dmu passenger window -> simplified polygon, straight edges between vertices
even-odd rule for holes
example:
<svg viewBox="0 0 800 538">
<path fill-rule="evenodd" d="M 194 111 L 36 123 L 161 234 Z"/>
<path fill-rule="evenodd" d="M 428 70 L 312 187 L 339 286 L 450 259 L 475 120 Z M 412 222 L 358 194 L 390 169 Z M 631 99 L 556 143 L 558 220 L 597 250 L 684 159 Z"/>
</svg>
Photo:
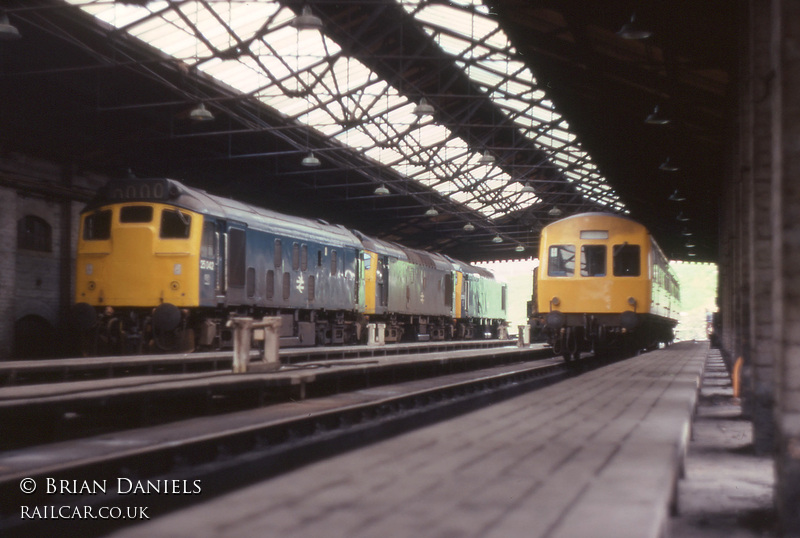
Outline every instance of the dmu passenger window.
<svg viewBox="0 0 800 538">
<path fill-rule="evenodd" d="M 630 245 L 626 243 L 621 245 L 614 245 L 613 250 L 613 272 L 614 276 L 626 276 L 637 277 L 641 275 L 640 258 L 640 245 Z"/>
<path fill-rule="evenodd" d="M 83 235 L 83 240 L 107 240 L 110 238 L 111 222 L 111 210 L 104 210 L 90 214 L 85 217 Z"/>
<path fill-rule="evenodd" d="M 606 276 L 606 245 L 583 245 L 581 248 L 581 276 L 586 277 Z"/>
<path fill-rule="evenodd" d="M 575 245 L 553 245 L 549 247 L 548 266 L 548 276 L 573 276 L 575 265 Z"/>
<path fill-rule="evenodd" d="M 153 215 L 153 206 L 126 206 L 121 208 L 120 213 L 120 223 L 148 223 L 152 221 Z"/>
<path fill-rule="evenodd" d="M 160 237 L 170 239 L 184 239 L 189 238 L 191 223 L 191 216 L 180 211 L 168 210 L 164 210 L 162 213 Z"/>
</svg>

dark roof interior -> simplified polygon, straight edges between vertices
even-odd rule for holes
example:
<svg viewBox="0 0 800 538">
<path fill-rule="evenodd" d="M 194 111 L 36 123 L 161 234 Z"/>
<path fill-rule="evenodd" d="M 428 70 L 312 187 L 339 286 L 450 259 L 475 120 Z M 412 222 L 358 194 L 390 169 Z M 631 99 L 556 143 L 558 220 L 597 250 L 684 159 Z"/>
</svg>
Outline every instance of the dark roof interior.
<svg viewBox="0 0 800 538">
<path fill-rule="evenodd" d="M 306 3 L 321 20 L 326 35 L 414 101 L 424 95 L 435 108 L 434 119 L 477 146 L 490 148 L 502 168 L 540 168 L 528 179 L 542 202 L 490 219 L 388 169 L 210 79 L 191 74 L 190 70 L 59 0 L 2 0 L 1 6 L 23 38 L 0 43 L 0 150 L 45 158 L 77 169 L 114 175 L 169 176 L 213 193 L 301 216 L 320 217 L 378 237 L 472 261 L 535 257 L 540 227 L 556 218 L 549 211 L 556 205 L 566 214 L 607 208 L 587 200 L 555 170 L 539 166 L 547 155 L 521 142 L 451 58 L 443 54 L 405 12 L 389 1 L 366 0 L 282 2 L 298 14 Z M 728 157 L 737 55 L 738 4 L 719 0 L 684 2 L 484 0 L 490 10 L 626 208 L 631 217 L 647 225 L 670 259 L 717 261 L 719 192 Z M 636 22 L 654 32 L 647 40 L 627 40 L 615 34 L 635 13 Z M 198 99 L 207 102 L 216 120 L 199 124 L 187 118 Z M 643 119 L 656 108 L 672 121 L 665 125 L 647 125 Z M 311 170 L 299 162 L 313 148 L 322 165 Z M 373 192 L 379 184 L 389 185 L 392 195 L 380 197 Z M 666 172 L 658 167 L 668 157 L 680 170 Z M 433 203 L 440 213 L 432 218 L 423 214 Z M 463 231 L 466 221 L 473 223 L 476 231 Z M 506 239 L 500 244 L 491 241 L 498 233 Z M 229 50 L 216 52 L 222 57 L 238 52 Z M 144 4 L 145 0 L 127 0 L 124 4 Z M 676 189 L 682 201 L 670 200 Z"/>
</svg>

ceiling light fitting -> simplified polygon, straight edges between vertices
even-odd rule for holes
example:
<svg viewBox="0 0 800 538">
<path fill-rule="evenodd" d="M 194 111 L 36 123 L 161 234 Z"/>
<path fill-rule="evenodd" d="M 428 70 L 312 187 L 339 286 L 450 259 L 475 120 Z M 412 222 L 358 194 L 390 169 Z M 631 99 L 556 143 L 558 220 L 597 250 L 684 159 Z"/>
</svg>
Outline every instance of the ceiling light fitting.
<svg viewBox="0 0 800 538">
<path fill-rule="evenodd" d="M 549 216 L 556 217 L 560 216 L 563 213 L 561 209 L 556 206 L 555 206 L 549 210 L 548 213 Z"/>
<path fill-rule="evenodd" d="M 433 217 L 438 215 L 439 213 L 434 207 L 430 207 L 425 213 L 425 216 Z"/>
<path fill-rule="evenodd" d="M 668 197 L 668 201 L 682 202 L 686 200 L 685 196 L 680 195 L 677 189 Z"/>
<path fill-rule="evenodd" d="M 189 113 L 189 118 L 194 121 L 201 122 L 206 121 L 210 121 L 215 119 L 213 114 L 207 109 L 204 103 L 200 103 L 196 108 L 192 109 Z"/>
<path fill-rule="evenodd" d="M 525 249 L 523 245 L 520 244 L 516 246 L 515 251 L 518 252 L 523 252 Z"/>
<path fill-rule="evenodd" d="M 419 104 L 415 106 L 413 110 L 413 114 L 419 117 L 424 116 L 431 115 L 435 112 L 433 106 L 429 104 L 424 97 L 420 99 Z"/>
<path fill-rule="evenodd" d="M 669 124 L 671 120 L 665 117 L 659 113 L 659 107 L 656 105 L 654 108 L 653 112 L 648 115 L 645 120 L 645 123 L 653 125 L 664 125 Z"/>
<path fill-rule="evenodd" d="M 679 170 L 679 167 L 678 167 L 671 163 L 669 157 L 667 157 L 663 163 L 659 166 L 659 169 L 663 171 L 674 172 Z"/>
<path fill-rule="evenodd" d="M 386 186 L 382 184 L 377 188 L 375 189 L 374 194 L 380 196 L 382 196 L 390 194 L 390 191 L 385 187 Z"/>
<path fill-rule="evenodd" d="M 526 183 L 522 188 L 520 192 L 523 193 L 530 194 L 535 193 L 535 191 L 532 186 Z"/>
<path fill-rule="evenodd" d="M 475 226 L 468 222 L 463 226 L 463 230 L 467 232 L 471 232 L 475 230 Z"/>
<path fill-rule="evenodd" d="M 5 41 L 17 40 L 21 38 L 21 35 L 18 29 L 10 23 L 7 13 L 3 13 L 0 17 L 0 40 Z"/>
<path fill-rule="evenodd" d="M 493 243 L 498 243 L 498 244 L 503 242 L 503 240 L 498 233 L 492 240 Z"/>
<path fill-rule="evenodd" d="M 303 158 L 301 162 L 302 166 L 309 167 L 318 167 L 321 163 L 319 159 L 315 157 L 313 153 L 309 152 L 307 156 Z"/>
<path fill-rule="evenodd" d="M 301 15 L 296 16 L 291 23 L 292 26 L 299 31 L 306 30 L 321 30 L 323 25 L 321 19 L 313 14 L 309 6 L 304 6 Z"/>
<path fill-rule="evenodd" d="M 490 165 L 494 163 L 495 162 L 495 158 L 486 150 L 479 159 L 478 163 L 482 165 Z"/>
<path fill-rule="evenodd" d="M 653 34 L 651 31 L 643 29 L 635 22 L 635 13 L 631 18 L 629 22 L 624 24 L 617 34 L 620 37 L 631 40 L 640 40 L 650 38 Z"/>
</svg>

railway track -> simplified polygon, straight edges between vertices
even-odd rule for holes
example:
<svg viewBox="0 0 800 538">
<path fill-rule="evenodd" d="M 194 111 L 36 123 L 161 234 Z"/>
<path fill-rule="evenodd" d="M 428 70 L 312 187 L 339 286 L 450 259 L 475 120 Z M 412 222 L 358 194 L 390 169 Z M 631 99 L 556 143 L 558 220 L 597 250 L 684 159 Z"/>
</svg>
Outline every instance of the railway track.
<svg viewBox="0 0 800 538">
<path fill-rule="evenodd" d="M 114 356 L 25 360 L 19 360 L 0 362 L 0 387 L 46 383 L 52 383 L 149 375 L 160 375 L 211 372 L 232 369 L 232 351 L 224 351 L 166 354 L 158 355 Z M 289 364 L 362 358 L 386 357 L 474 349 L 490 349 L 513 345 L 509 340 L 476 340 L 412 343 L 381 346 L 339 346 L 285 349 L 280 350 L 280 359 L 283 364 Z M 260 358 L 260 351 L 251 352 L 251 358 Z"/>
<path fill-rule="evenodd" d="M 189 417 L 216 414 L 336 393 L 512 363 L 545 356 L 550 352 L 542 348 L 521 348 L 504 346 L 441 351 L 441 346 L 432 347 L 436 352 L 419 352 L 423 347 L 393 346 L 359 359 L 323 360 L 285 364 L 277 372 L 234 374 L 229 371 L 118 377 L 0 388 L 0 424 L 15 425 L 6 429 L 0 440 L 0 448 L 7 449 L 185 419 Z M 352 349 L 348 354 L 366 352 Z M 337 357 L 346 351 L 336 349 Z"/>
<path fill-rule="evenodd" d="M 0 522 L 0 534 L 26 536 L 55 533 L 64 528 L 60 519 L 22 520 L 20 507 L 79 507 L 86 512 L 103 508 L 125 511 L 147 505 L 147 518 L 234 489 L 318 459 L 440 420 L 558 381 L 574 372 L 556 358 L 536 360 L 392 384 L 365 387 L 351 391 L 228 414 L 198 418 L 152 427 L 7 451 L 0 458 L 0 497 L 17 502 L 4 502 Z M 81 518 L 70 520 L 69 529 L 87 536 L 103 534 L 130 520 Z M 195 488 L 187 494 L 151 495 L 121 494 L 118 488 L 120 479 L 125 487 L 135 488 L 137 484 L 166 485 Z M 93 485 L 107 484 L 105 492 L 89 491 Z M 35 484 L 36 490 L 23 495 L 23 488 Z M 47 492 L 66 484 L 65 492 Z"/>
</svg>

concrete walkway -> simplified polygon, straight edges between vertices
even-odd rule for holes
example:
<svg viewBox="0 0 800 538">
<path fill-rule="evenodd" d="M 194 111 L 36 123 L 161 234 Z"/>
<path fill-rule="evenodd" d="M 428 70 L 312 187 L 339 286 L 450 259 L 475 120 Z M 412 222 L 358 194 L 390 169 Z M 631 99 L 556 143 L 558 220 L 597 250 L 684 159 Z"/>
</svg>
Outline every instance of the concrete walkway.
<svg viewBox="0 0 800 538">
<path fill-rule="evenodd" d="M 495 405 L 321 461 L 120 532 L 119 536 L 260 537 L 475 538 L 585 538 L 654 538 L 664 536 L 669 524 L 669 508 L 688 444 L 690 425 L 708 349 L 707 344 L 686 342 L 601 368 Z"/>
<path fill-rule="evenodd" d="M 752 423 L 742 418 L 739 400 L 734 398 L 730 378 L 718 350 L 711 350 L 707 363 L 686 464 L 685 478 L 679 482 L 678 516 L 671 519 L 671 535 L 677 538 L 748 538 L 776 536 L 774 529 L 776 519 L 773 506 L 774 471 L 772 458 L 754 456 L 752 442 Z"/>
</svg>

